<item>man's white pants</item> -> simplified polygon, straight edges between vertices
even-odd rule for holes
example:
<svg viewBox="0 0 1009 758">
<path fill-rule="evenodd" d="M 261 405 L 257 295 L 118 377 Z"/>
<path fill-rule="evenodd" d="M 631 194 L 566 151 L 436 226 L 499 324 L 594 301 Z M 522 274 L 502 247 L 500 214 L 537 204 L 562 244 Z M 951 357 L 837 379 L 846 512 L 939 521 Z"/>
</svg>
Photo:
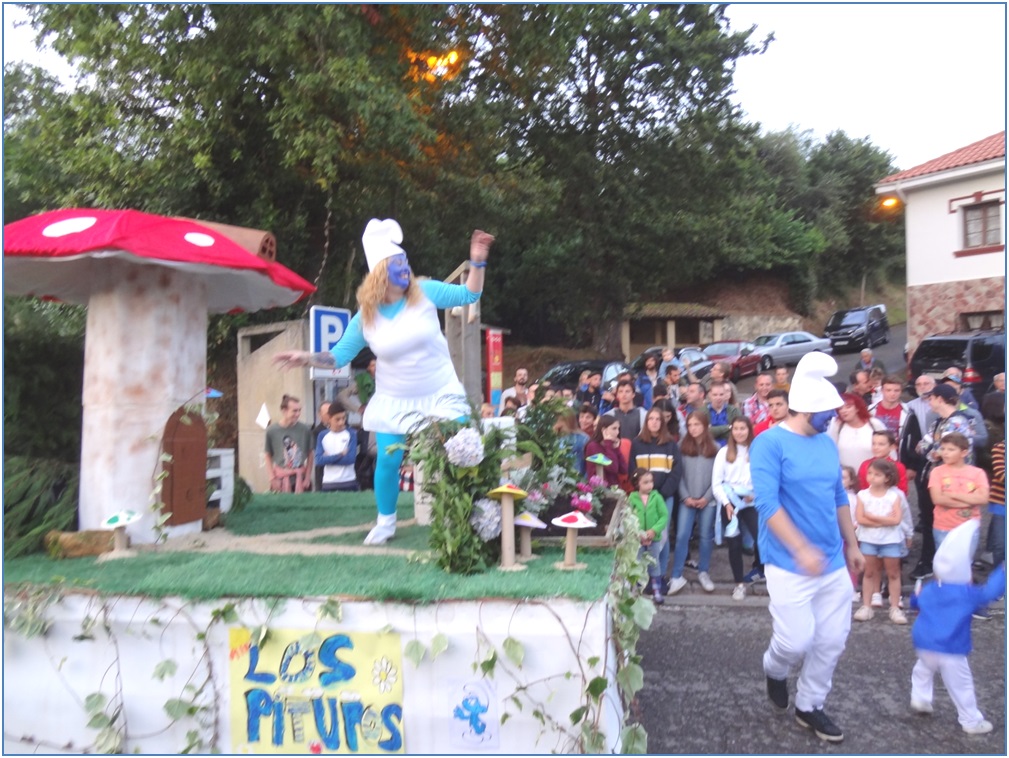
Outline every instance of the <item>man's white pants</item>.
<svg viewBox="0 0 1009 758">
<path fill-rule="evenodd" d="M 911 680 L 912 685 L 911 700 L 932 704 L 933 700 L 933 683 L 935 672 L 940 674 L 946 689 L 957 709 L 959 723 L 965 727 L 977 726 L 985 719 L 977 707 L 973 678 L 968 662 L 967 656 L 940 653 L 917 648 L 918 659 L 913 669 Z"/>
<path fill-rule="evenodd" d="M 769 608 L 773 621 L 772 639 L 763 659 L 765 675 L 777 679 L 786 679 L 791 669 L 804 659 L 797 684 L 795 708 L 808 711 L 822 707 L 832 684 L 832 674 L 843 651 L 851 624 L 851 608 L 852 586 L 847 570 L 842 568 L 822 576 L 808 576 L 791 572 L 768 564 L 765 568 L 766 583 L 770 601 Z"/>
</svg>

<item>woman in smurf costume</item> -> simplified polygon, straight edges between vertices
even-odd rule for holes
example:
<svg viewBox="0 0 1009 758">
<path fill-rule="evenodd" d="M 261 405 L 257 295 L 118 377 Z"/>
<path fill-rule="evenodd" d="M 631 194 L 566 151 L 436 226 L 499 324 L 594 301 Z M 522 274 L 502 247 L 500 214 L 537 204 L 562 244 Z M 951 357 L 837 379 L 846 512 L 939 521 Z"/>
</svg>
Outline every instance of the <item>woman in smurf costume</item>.
<svg viewBox="0 0 1009 758">
<path fill-rule="evenodd" d="M 359 309 L 349 323 L 344 335 L 330 352 L 282 351 L 272 361 L 284 369 L 311 366 L 329 369 L 345 366 L 367 345 L 376 356 L 375 392 L 364 412 L 363 428 L 375 434 L 378 452 L 374 484 L 378 514 L 377 523 L 365 539 L 364 545 L 381 545 L 394 536 L 396 529 L 396 506 L 403 449 L 388 451 L 389 447 L 405 441 L 407 432 L 422 418 L 431 416 L 452 419 L 466 417 L 470 411 L 465 391 L 456 374 L 438 318 L 437 310 L 475 303 L 482 294 L 484 271 L 494 236 L 476 229 L 471 236 L 469 274 L 465 285 L 454 285 L 432 280 L 418 280 L 411 271 L 400 225 L 393 219 L 370 219 L 361 238 L 370 272 L 357 290 Z"/>
</svg>

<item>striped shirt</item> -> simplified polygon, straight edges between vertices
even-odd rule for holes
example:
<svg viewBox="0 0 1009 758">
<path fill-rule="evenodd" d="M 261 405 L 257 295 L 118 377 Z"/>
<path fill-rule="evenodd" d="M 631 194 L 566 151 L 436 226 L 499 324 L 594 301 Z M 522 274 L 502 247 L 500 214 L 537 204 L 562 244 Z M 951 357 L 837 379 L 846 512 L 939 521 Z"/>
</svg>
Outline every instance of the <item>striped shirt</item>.
<svg viewBox="0 0 1009 758">
<path fill-rule="evenodd" d="M 990 482 L 989 511 L 994 514 L 1004 516 L 1006 512 L 1005 481 L 1005 452 L 1006 444 L 1003 439 L 992 448 L 992 474 Z"/>
</svg>

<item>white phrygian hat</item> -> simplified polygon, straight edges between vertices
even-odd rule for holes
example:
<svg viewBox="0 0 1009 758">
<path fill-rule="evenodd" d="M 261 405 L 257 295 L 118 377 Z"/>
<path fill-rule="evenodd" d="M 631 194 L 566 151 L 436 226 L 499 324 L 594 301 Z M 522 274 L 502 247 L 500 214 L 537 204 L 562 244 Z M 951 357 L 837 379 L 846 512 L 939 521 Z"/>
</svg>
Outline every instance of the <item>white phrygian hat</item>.
<svg viewBox="0 0 1009 758">
<path fill-rule="evenodd" d="M 403 234 L 400 226 L 395 219 L 370 219 L 362 236 L 362 241 L 369 271 L 373 271 L 378 263 L 386 258 L 405 253 L 400 245 L 403 240 Z"/>
</svg>

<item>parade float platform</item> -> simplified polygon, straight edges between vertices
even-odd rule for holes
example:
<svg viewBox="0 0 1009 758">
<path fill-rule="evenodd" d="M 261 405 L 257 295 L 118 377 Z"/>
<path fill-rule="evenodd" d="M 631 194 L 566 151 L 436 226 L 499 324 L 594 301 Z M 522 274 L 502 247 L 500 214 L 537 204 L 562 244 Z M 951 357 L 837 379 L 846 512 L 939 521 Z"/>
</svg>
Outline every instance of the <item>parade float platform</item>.
<svg viewBox="0 0 1009 758">
<path fill-rule="evenodd" d="M 558 571 L 563 545 L 533 543 L 540 557 L 519 572 L 488 571 L 464 577 L 440 570 L 427 550 L 429 528 L 413 522 L 412 494 L 400 496 L 398 536 L 380 549 L 360 545 L 374 518 L 373 494 L 258 495 L 242 513 L 229 513 L 225 527 L 140 548 L 134 557 L 100 561 L 96 557 L 58 560 L 39 554 L 5 562 L 4 752 L 279 753 L 534 753 L 620 750 L 624 710 L 620 696 L 613 616 L 608 599 L 615 585 L 613 548 L 579 548 L 583 571 Z"/>
</svg>

